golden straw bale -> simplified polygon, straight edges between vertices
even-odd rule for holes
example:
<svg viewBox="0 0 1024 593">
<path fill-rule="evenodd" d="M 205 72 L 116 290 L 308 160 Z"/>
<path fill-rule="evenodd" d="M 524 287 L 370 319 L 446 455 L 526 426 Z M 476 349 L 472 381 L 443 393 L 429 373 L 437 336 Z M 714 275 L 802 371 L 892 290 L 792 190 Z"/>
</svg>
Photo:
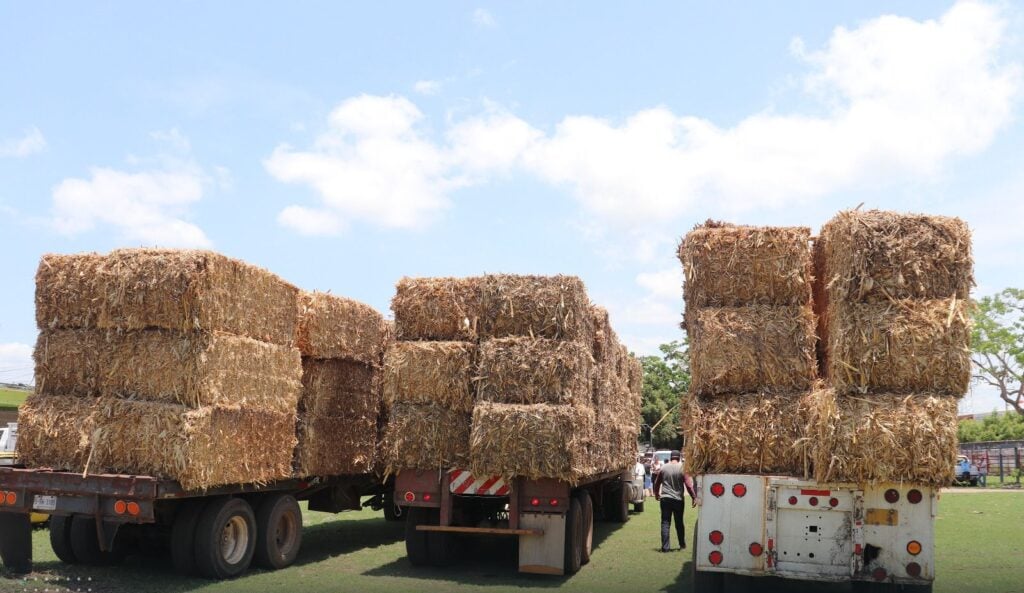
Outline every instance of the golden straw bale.
<svg viewBox="0 0 1024 593">
<path fill-rule="evenodd" d="M 477 393 L 477 401 L 524 404 L 545 403 L 569 403 L 579 405 L 590 405 L 592 401 L 592 368 L 593 362 L 589 343 L 525 337 L 510 337 L 488 340 L 481 345 Z"/>
<path fill-rule="evenodd" d="M 927 392 L 958 396 L 965 394 L 971 378 L 970 343 L 971 321 L 968 312 L 969 303 L 956 299 L 938 299 L 932 300 L 904 299 L 890 302 L 862 303 L 832 302 L 829 320 L 828 340 L 825 350 L 829 382 L 840 392 L 897 392 L 902 393 Z"/>
<path fill-rule="evenodd" d="M 619 342 L 618 338 L 611 326 L 608 312 L 603 306 L 591 305 L 591 322 L 594 329 L 592 350 L 595 362 L 599 364 L 607 364 L 614 367 L 617 363 L 617 358 L 620 353 L 618 346 Z"/>
<path fill-rule="evenodd" d="M 386 353 L 383 375 L 383 396 L 390 406 L 396 403 L 425 404 L 436 403 L 467 414 L 471 412 L 474 401 L 472 384 L 474 372 L 476 345 L 469 342 L 397 342 L 393 343 Z"/>
<path fill-rule="evenodd" d="M 390 408 L 389 419 L 382 447 L 388 473 L 394 473 L 408 469 L 447 469 L 458 466 L 465 467 L 469 458 L 469 446 L 471 415 L 463 412 L 432 404 L 425 405 L 397 403 Z"/>
<path fill-rule="evenodd" d="M 216 404 L 235 405 L 293 414 L 300 394 L 302 369 L 298 350 L 229 334 L 202 332 L 181 332 L 153 329 L 122 332 L 99 330 L 45 330 L 39 334 L 35 351 L 37 392 L 45 394 L 121 396 L 125 398 L 183 404 L 193 408 Z"/>
<path fill-rule="evenodd" d="M 355 415 L 331 416 L 301 415 L 297 427 L 298 442 L 295 459 L 295 472 L 298 477 L 321 476 L 354 475 L 369 473 L 374 470 L 377 435 L 377 418 Z"/>
<path fill-rule="evenodd" d="M 685 456 L 686 471 L 693 474 L 710 473 L 740 473 L 809 476 L 809 454 L 804 434 L 812 398 L 810 392 L 781 394 L 759 392 L 703 398 L 691 394 L 684 396 L 681 411 L 682 429 L 685 435 Z"/>
<path fill-rule="evenodd" d="M 36 286 L 35 293 L 36 320 L 38 329 L 96 327 L 104 299 L 101 270 L 105 260 L 104 256 L 92 253 L 70 255 L 58 254 L 46 254 L 41 257 L 35 279 Z"/>
<path fill-rule="evenodd" d="M 90 438 L 95 428 L 93 414 L 95 402 L 89 398 L 44 396 L 36 394 L 31 396 L 19 407 L 17 450 L 19 461 L 32 468 L 72 469 L 78 471 L 84 468 L 90 452 Z"/>
<path fill-rule="evenodd" d="M 863 211 L 843 211 L 822 227 L 819 238 L 823 251 L 823 265 L 818 274 L 823 274 L 830 301 L 874 302 L 909 298 L 922 299 L 955 298 L 966 301 L 973 283 L 973 267 L 970 230 L 964 221 L 957 218 L 897 213 L 877 210 Z"/>
<path fill-rule="evenodd" d="M 603 472 L 619 470 L 627 468 L 632 469 L 637 459 L 639 427 L 636 423 L 625 423 L 606 420 L 598 414 L 595 431 L 595 437 L 590 446 L 590 456 L 595 466 L 595 472 Z"/>
<path fill-rule="evenodd" d="M 727 393 L 742 393 L 761 390 L 796 391 L 809 389 L 816 378 L 817 371 L 815 355 L 815 319 L 811 306 L 781 306 L 756 305 L 742 307 L 700 308 L 690 314 L 692 391 L 700 395 Z"/>
<path fill-rule="evenodd" d="M 386 337 L 383 317 L 372 307 L 354 300 L 319 292 L 301 292 L 299 299 L 299 310 L 295 343 L 304 356 L 326 359 L 348 359 L 370 364 L 379 364 Z"/>
<path fill-rule="evenodd" d="M 593 331 L 589 298 L 583 283 L 578 277 L 560 275 L 548 276 L 497 274 L 484 276 L 480 281 L 482 294 L 483 312 L 480 321 L 480 334 L 482 338 L 497 338 L 513 336 L 525 336 L 564 340 L 579 340 L 591 345 Z"/>
<path fill-rule="evenodd" d="M 337 359 L 317 359 L 308 357 L 302 359 L 302 395 L 299 404 L 299 411 L 306 415 L 326 417 L 338 417 L 342 416 L 369 419 L 375 421 L 380 405 L 380 391 L 376 387 L 376 376 L 378 372 L 373 366 L 349 360 Z"/>
<path fill-rule="evenodd" d="M 811 300 L 812 265 L 809 240 L 810 229 L 803 227 L 752 227 L 709 221 L 689 231 L 679 247 L 678 254 L 684 267 L 685 279 L 683 290 L 688 312 L 706 306 L 787 305 L 807 305 Z"/>
<path fill-rule="evenodd" d="M 595 462 L 588 453 L 594 434 L 594 412 L 590 409 L 573 406 L 541 404 L 528 405 L 481 402 L 474 407 L 470 445 L 471 472 L 475 475 L 500 475 L 506 478 L 519 476 L 531 479 L 544 478 L 557 478 L 573 483 L 594 472 Z"/>
<path fill-rule="evenodd" d="M 906 482 L 941 487 L 952 483 L 958 450 L 957 429 L 958 402 L 956 398 L 923 393 L 906 395 L 884 394 L 865 396 L 837 395 L 832 389 L 821 389 L 814 394 L 807 429 L 808 439 L 813 442 L 814 478 L 821 482 L 852 482 L 861 484 L 883 482 Z"/>
<path fill-rule="evenodd" d="M 475 341 L 477 337 L 477 325 L 482 312 L 481 292 L 478 278 L 411 278 L 405 277 L 398 282 L 391 306 L 395 319 L 395 336 L 397 340 L 456 340 Z"/>
</svg>

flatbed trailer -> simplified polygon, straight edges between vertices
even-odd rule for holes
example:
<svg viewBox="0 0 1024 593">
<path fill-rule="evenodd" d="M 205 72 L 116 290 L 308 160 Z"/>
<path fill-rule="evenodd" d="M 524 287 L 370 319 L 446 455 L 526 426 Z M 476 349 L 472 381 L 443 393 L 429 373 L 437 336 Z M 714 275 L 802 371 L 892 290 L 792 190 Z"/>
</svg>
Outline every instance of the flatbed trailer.
<svg viewBox="0 0 1024 593">
<path fill-rule="evenodd" d="M 245 572 L 252 562 L 269 569 L 285 568 L 296 560 L 302 541 L 302 515 L 297 502 L 308 501 L 309 510 L 335 513 L 367 507 L 384 510 L 389 519 L 399 518 L 391 504 L 393 479 L 386 482 L 373 475 L 334 476 L 289 479 L 263 484 L 240 484 L 195 491 L 184 490 L 176 481 L 137 475 L 93 475 L 19 467 L 1 467 L 0 472 L 0 554 L 6 567 L 17 574 L 32 571 L 31 512 L 44 512 L 50 514 L 49 535 L 56 556 L 65 563 L 108 564 L 123 558 L 128 550 L 144 548 L 151 543 L 168 544 L 175 567 L 182 574 L 217 579 L 233 578 Z"/>
<path fill-rule="evenodd" d="M 619 523 L 628 521 L 630 503 L 639 512 L 643 507 L 643 485 L 634 482 L 631 470 L 626 469 L 592 475 L 573 484 L 559 479 L 529 479 L 521 477 L 506 480 L 498 476 L 474 476 L 466 470 L 456 468 L 448 470 L 420 471 L 400 471 L 395 480 L 395 504 L 407 508 L 405 540 L 408 559 L 415 566 L 439 566 L 451 564 L 458 555 L 459 540 L 467 536 L 490 537 L 513 537 L 518 539 L 518 566 L 520 572 L 555 575 L 573 574 L 590 560 L 595 515 Z"/>
</svg>

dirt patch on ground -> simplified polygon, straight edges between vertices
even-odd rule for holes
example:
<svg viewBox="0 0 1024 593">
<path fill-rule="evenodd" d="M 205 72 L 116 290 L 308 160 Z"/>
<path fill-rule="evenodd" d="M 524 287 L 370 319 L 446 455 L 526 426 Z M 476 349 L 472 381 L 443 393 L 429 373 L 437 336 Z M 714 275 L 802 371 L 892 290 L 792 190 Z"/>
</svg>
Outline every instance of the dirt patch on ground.
<svg viewBox="0 0 1024 593">
<path fill-rule="evenodd" d="M 16 422 L 18 415 L 17 411 L 13 410 L 0 410 L 0 425 L 4 425 L 9 422 Z"/>
</svg>

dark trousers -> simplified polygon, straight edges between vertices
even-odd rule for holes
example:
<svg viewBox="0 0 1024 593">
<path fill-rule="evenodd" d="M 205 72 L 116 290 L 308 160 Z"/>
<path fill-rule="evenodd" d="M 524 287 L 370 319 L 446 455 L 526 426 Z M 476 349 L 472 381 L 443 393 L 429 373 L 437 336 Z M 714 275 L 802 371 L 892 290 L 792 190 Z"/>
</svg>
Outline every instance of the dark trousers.
<svg viewBox="0 0 1024 593">
<path fill-rule="evenodd" d="M 683 516 L 684 506 L 682 500 L 666 498 L 661 498 L 660 502 L 661 510 L 661 530 L 662 550 L 666 551 L 670 550 L 670 525 L 674 518 L 677 537 L 681 548 L 685 548 L 685 528 L 683 522 Z"/>
</svg>

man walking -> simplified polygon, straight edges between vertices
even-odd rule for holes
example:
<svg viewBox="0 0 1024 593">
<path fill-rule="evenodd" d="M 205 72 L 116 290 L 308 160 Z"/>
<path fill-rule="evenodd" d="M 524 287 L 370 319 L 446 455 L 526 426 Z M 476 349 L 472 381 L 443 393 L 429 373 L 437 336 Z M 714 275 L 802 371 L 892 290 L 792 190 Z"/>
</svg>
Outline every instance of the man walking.
<svg viewBox="0 0 1024 593">
<path fill-rule="evenodd" d="M 654 494 L 656 499 L 660 501 L 661 511 L 661 537 L 662 541 L 661 552 L 671 552 L 670 541 L 670 528 L 673 518 L 676 524 L 676 532 L 681 550 L 686 548 L 683 514 L 684 488 L 689 494 L 695 507 L 695 492 L 690 478 L 684 474 L 678 451 L 672 451 L 669 462 L 663 466 L 654 481 Z"/>
</svg>

